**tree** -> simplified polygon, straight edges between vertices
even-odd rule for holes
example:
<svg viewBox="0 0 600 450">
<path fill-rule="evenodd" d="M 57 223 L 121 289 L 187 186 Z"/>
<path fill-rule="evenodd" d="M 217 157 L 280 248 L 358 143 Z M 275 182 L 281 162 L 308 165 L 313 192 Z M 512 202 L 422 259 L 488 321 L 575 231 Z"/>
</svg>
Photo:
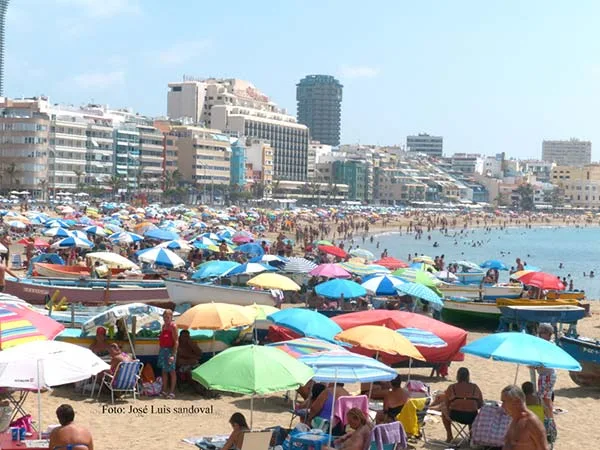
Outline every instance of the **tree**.
<svg viewBox="0 0 600 450">
<path fill-rule="evenodd" d="M 278 195 L 283 194 L 283 190 L 281 186 L 281 180 L 277 179 L 273 181 L 272 187 L 272 191 L 273 197 L 277 197 Z"/>
<path fill-rule="evenodd" d="M 527 184 L 523 184 L 518 187 L 515 192 L 517 193 L 519 197 L 518 204 L 519 208 L 523 210 L 529 211 L 533 210 L 535 206 L 534 201 L 534 194 L 533 187 L 528 182 Z"/>
<path fill-rule="evenodd" d="M 6 167 L 5 166 L 4 172 L 9 179 L 9 190 L 13 188 L 14 188 L 14 177 L 17 171 L 16 168 L 16 163 L 12 162 Z"/>
<path fill-rule="evenodd" d="M 40 179 L 38 182 L 38 184 L 40 188 L 41 196 L 41 200 L 44 201 L 47 199 L 47 193 L 48 181 L 45 179 Z"/>
<path fill-rule="evenodd" d="M 117 194 L 118 190 L 123 186 L 123 177 L 115 175 L 113 175 L 108 181 L 108 185 L 110 186 L 112 190 L 113 196 Z"/>
<path fill-rule="evenodd" d="M 260 199 L 264 198 L 265 190 L 265 184 L 259 181 L 259 182 L 252 183 L 250 192 L 251 192 L 253 198 L 257 199 L 261 200 Z"/>
<path fill-rule="evenodd" d="M 81 179 L 84 174 L 85 176 L 85 172 L 81 170 L 77 169 L 76 169 L 73 171 L 76 177 L 76 185 L 77 189 L 81 189 L 82 184 Z"/>
</svg>

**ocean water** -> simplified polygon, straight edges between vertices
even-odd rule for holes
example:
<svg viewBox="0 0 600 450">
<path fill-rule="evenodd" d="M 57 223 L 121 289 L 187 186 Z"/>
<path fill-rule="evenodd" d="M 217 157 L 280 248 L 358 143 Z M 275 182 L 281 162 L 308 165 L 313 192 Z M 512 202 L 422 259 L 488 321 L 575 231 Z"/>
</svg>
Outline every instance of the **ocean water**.
<svg viewBox="0 0 600 450">
<path fill-rule="evenodd" d="M 444 255 L 445 264 L 457 260 L 467 260 L 480 264 L 489 259 L 499 259 L 509 267 L 514 266 L 517 257 L 529 264 L 561 277 L 567 277 L 567 281 L 573 279 L 574 289 L 584 290 L 588 300 L 600 300 L 600 228 L 595 227 L 577 228 L 567 228 L 543 227 L 530 229 L 514 228 L 486 231 L 482 229 L 466 230 L 462 233 L 452 231 L 446 236 L 437 230 L 430 233 L 424 232 L 421 239 L 416 239 L 414 234 L 387 233 L 374 236 L 373 242 L 368 238 L 363 242 L 362 238 L 355 239 L 354 247 L 358 245 L 371 251 L 379 258 L 384 249 L 388 249 L 388 254 L 407 262 L 408 254 L 424 254 L 432 257 Z M 508 282 L 508 271 L 500 271 L 500 282 Z M 591 270 L 595 272 L 594 279 L 587 276 Z M 438 243 L 439 247 L 434 247 L 434 242 Z M 564 268 L 559 268 L 561 262 Z"/>
</svg>

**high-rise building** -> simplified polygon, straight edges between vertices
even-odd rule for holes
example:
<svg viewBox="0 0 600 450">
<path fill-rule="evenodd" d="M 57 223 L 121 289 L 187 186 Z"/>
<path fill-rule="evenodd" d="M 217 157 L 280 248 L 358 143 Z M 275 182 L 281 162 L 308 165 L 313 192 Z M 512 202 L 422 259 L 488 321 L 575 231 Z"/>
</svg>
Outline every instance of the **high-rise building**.
<svg viewBox="0 0 600 450">
<path fill-rule="evenodd" d="M 439 136 L 430 136 L 429 134 L 421 133 L 415 136 L 407 136 L 407 148 L 409 152 L 416 152 L 423 153 L 429 156 L 436 157 L 442 156 L 443 152 L 443 137 Z"/>
<path fill-rule="evenodd" d="M 551 163 L 553 162 L 560 166 L 583 166 L 591 163 L 591 149 L 592 145 L 590 141 L 583 141 L 573 138 L 569 140 L 548 141 L 544 140 L 542 144 L 542 160 Z"/>
<path fill-rule="evenodd" d="M 335 146 L 339 145 L 340 141 L 341 118 L 342 84 L 332 76 L 326 75 L 308 75 L 297 84 L 296 98 L 297 102 L 297 121 L 309 127 L 311 138 L 324 144 Z"/>
<path fill-rule="evenodd" d="M 9 0 L 0 0 L 0 96 L 4 96 L 4 61 L 5 39 L 6 15 L 7 7 L 8 9 Z"/>
<path fill-rule="evenodd" d="M 203 80 L 185 80 L 179 83 L 169 83 L 167 114 L 173 119 L 189 118 L 194 122 L 210 128 L 247 137 L 269 140 L 274 151 L 274 177 L 280 180 L 305 181 L 307 177 L 307 168 L 309 133 L 308 126 L 298 123 L 295 118 L 279 107 L 249 82 L 237 79 L 207 79 Z"/>
</svg>

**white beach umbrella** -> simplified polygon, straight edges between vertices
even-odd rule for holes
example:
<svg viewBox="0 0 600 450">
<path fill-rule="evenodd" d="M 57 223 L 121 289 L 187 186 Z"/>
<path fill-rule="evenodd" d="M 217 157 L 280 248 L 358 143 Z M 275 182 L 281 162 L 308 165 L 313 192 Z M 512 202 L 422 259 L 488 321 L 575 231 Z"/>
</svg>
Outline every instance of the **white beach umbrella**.
<svg viewBox="0 0 600 450">
<path fill-rule="evenodd" d="M 74 247 L 79 248 L 90 249 L 94 247 L 94 243 L 86 239 L 82 239 L 77 237 L 67 237 L 51 245 L 52 248 L 70 248 Z"/>
</svg>

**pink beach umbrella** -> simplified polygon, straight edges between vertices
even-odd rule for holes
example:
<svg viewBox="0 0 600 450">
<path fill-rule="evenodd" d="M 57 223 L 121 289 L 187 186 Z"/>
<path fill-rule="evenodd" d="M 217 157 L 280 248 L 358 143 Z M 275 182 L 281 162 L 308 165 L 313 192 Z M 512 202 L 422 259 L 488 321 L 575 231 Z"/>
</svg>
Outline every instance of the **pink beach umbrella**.
<svg viewBox="0 0 600 450">
<path fill-rule="evenodd" d="M 253 242 L 253 238 L 252 238 L 249 236 L 244 235 L 240 235 L 238 236 L 234 236 L 232 239 L 232 241 L 236 244 L 243 244 Z"/>
<path fill-rule="evenodd" d="M 322 264 L 318 266 L 310 272 L 311 277 L 312 276 L 324 277 L 329 278 L 350 278 L 351 274 L 339 265 L 334 263 L 329 263 L 327 264 Z"/>
</svg>

